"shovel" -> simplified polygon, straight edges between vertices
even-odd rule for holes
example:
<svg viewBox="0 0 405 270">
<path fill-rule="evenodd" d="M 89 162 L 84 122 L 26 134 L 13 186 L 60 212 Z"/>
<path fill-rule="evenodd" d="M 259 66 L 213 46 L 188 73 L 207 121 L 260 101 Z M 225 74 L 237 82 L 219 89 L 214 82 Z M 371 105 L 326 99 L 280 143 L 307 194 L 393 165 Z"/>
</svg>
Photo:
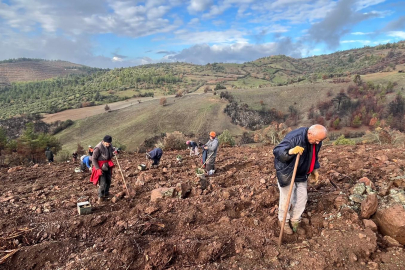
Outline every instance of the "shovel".
<svg viewBox="0 0 405 270">
<path fill-rule="evenodd" d="M 206 163 L 214 153 L 211 153 L 211 154 L 206 160 L 200 168 L 201 170 L 203 168 Z"/>
<path fill-rule="evenodd" d="M 127 192 L 127 195 L 130 196 L 130 195 L 125 179 L 119 163 L 117 156 L 115 156 L 120 172 L 122 176 L 123 182 Z"/>
<path fill-rule="evenodd" d="M 290 186 L 289 192 L 287 198 L 287 200 L 284 213 L 281 229 L 278 243 L 278 247 L 280 248 L 282 241 L 282 240 L 284 229 L 286 219 L 289 208 L 290 201 L 293 188 L 297 170 L 298 165 L 299 161 L 301 155 L 299 153 L 296 158 L 296 160 L 295 164 L 291 181 Z"/>
</svg>

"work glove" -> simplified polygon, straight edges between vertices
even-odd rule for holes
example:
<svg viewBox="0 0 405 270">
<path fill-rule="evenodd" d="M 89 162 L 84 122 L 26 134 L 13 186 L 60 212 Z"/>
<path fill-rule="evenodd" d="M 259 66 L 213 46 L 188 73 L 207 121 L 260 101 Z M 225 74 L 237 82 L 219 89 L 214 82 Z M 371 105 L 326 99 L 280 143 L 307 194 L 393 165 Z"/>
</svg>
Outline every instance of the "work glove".
<svg viewBox="0 0 405 270">
<path fill-rule="evenodd" d="M 291 155 L 295 154 L 294 155 L 300 154 L 301 156 L 304 150 L 304 148 L 300 146 L 296 146 L 296 147 L 290 149 L 288 153 Z"/>
<path fill-rule="evenodd" d="M 318 169 L 314 169 L 309 176 L 309 182 L 315 185 L 318 185 L 319 183 L 319 174 Z"/>
</svg>

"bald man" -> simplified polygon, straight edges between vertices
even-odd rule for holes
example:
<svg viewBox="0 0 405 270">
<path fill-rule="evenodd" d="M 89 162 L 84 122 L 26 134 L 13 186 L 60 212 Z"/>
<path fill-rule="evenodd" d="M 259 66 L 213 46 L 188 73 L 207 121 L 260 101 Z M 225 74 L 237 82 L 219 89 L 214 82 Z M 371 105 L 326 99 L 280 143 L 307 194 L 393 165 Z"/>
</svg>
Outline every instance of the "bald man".
<svg viewBox="0 0 405 270">
<path fill-rule="evenodd" d="M 322 141 L 327 137 L 327 129 L 321 125 L 314 125 L 308 128 L 303 127 L 292 131 L 286 135 L 284 139 L 274 148 L 273 153 L 275 157 L 275 165 L 280 195 L 278 216 L 280 223 L 280 228 L 284 216 L 284 212 L 297 154 L 301 154 L 298 166 L 289 209 L 284 229 L 284 233 L 288 234 L 292 234 L 298 230 L 300 220 L 305 208 L 307 200 L 307 180 L 309 176 L 313 177 L 318 183 L 318 169 L 320 165 L 318 161 L 318 154 L 322 145 Z M 291 228 L 289 223 L 291 221 Z"/>
</svg>

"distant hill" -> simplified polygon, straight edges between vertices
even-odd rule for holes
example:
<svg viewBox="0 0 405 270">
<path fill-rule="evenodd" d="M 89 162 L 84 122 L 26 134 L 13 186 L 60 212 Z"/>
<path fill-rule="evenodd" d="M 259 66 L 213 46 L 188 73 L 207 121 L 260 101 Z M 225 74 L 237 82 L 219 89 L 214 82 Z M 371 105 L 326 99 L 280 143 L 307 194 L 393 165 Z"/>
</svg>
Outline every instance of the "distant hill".
<svg viewBox="0 0 405 270">
<path fill-rule="evenodd" d="M 19 60 L 15 62 L 1 64 L 8 65 L 37 66 L 45 73 L 47 64 L 53 67 L 60 65 L 59 70 L 68 73 L 67 76 L 32 82 L 14 82 L 0 90 L 0 118 L 6 118 L 29 113 L 53 113 L 69 109 L 86 107 L 114 102 L 135 97 L 175 95 L 181 96 L 185 93 L 214 91 L 218 89 L 242 89 L 247 90 L 255 88 L 267 89 L 276 86 L 284 86 L 328 81 L 332 83 L 352 82 L 356 74 L 362 75 L 392 72 L 405 63 L 405 42 L 395 43 L 336 52 L 332 54 L 296 59 L 282 55 L 266 57 L 242 64 L 222 63 L 210 63 L 203 66 L 184 63 L 162 63 L 110 70 L 93 69 L 59 61 L 27 60 Z M 17 70 L 14 78 L 23 78 L 28 71 Z M 7 72 L 13 69 L 7 68 Z"/>
<path fill-rule="evenodd" d="M 0 86 L 8 85 L 14 82 L 19 82 L 38 81 L 56 77 L 65 76 L 71 74 L 86 74 L 93 69 L 85 66 L 65 61 L 51 61 L 40 59 L 20 58 L 18 59 L 12 59 L 0 61 Z"/>
</svg>

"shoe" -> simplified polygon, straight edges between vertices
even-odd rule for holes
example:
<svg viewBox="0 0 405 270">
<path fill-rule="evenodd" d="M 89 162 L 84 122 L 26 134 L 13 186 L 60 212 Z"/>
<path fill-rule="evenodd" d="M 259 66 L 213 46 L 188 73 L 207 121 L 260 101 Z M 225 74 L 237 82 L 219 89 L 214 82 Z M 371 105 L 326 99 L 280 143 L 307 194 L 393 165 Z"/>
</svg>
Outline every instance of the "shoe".
<svg viewBox="0 0 405 270">
<path fill-rule="evenodd" d="M 288 221 L 286 221 L 284 228 L 284 233 L 288 235 L 292 235 L 293 233 L 293 231 L 290 226 Z M 280 230 L 282 226 L 282 222 L 280 221 L 279 221 L 280 228 Z"/>
<path fill-rule="evenodd" d="M 299 228 L 299 221 L 293 221 L 295 222 L 291 222 L 291 226 L 294 233 L 298 233 L 297 232 Z"/>
<path fill-rule="evenodd" d="M 102 204 L 105 200 L 105 198 L 103 197 L 99 197 L 98 200 L 98 204 Z"/>
</svg>

